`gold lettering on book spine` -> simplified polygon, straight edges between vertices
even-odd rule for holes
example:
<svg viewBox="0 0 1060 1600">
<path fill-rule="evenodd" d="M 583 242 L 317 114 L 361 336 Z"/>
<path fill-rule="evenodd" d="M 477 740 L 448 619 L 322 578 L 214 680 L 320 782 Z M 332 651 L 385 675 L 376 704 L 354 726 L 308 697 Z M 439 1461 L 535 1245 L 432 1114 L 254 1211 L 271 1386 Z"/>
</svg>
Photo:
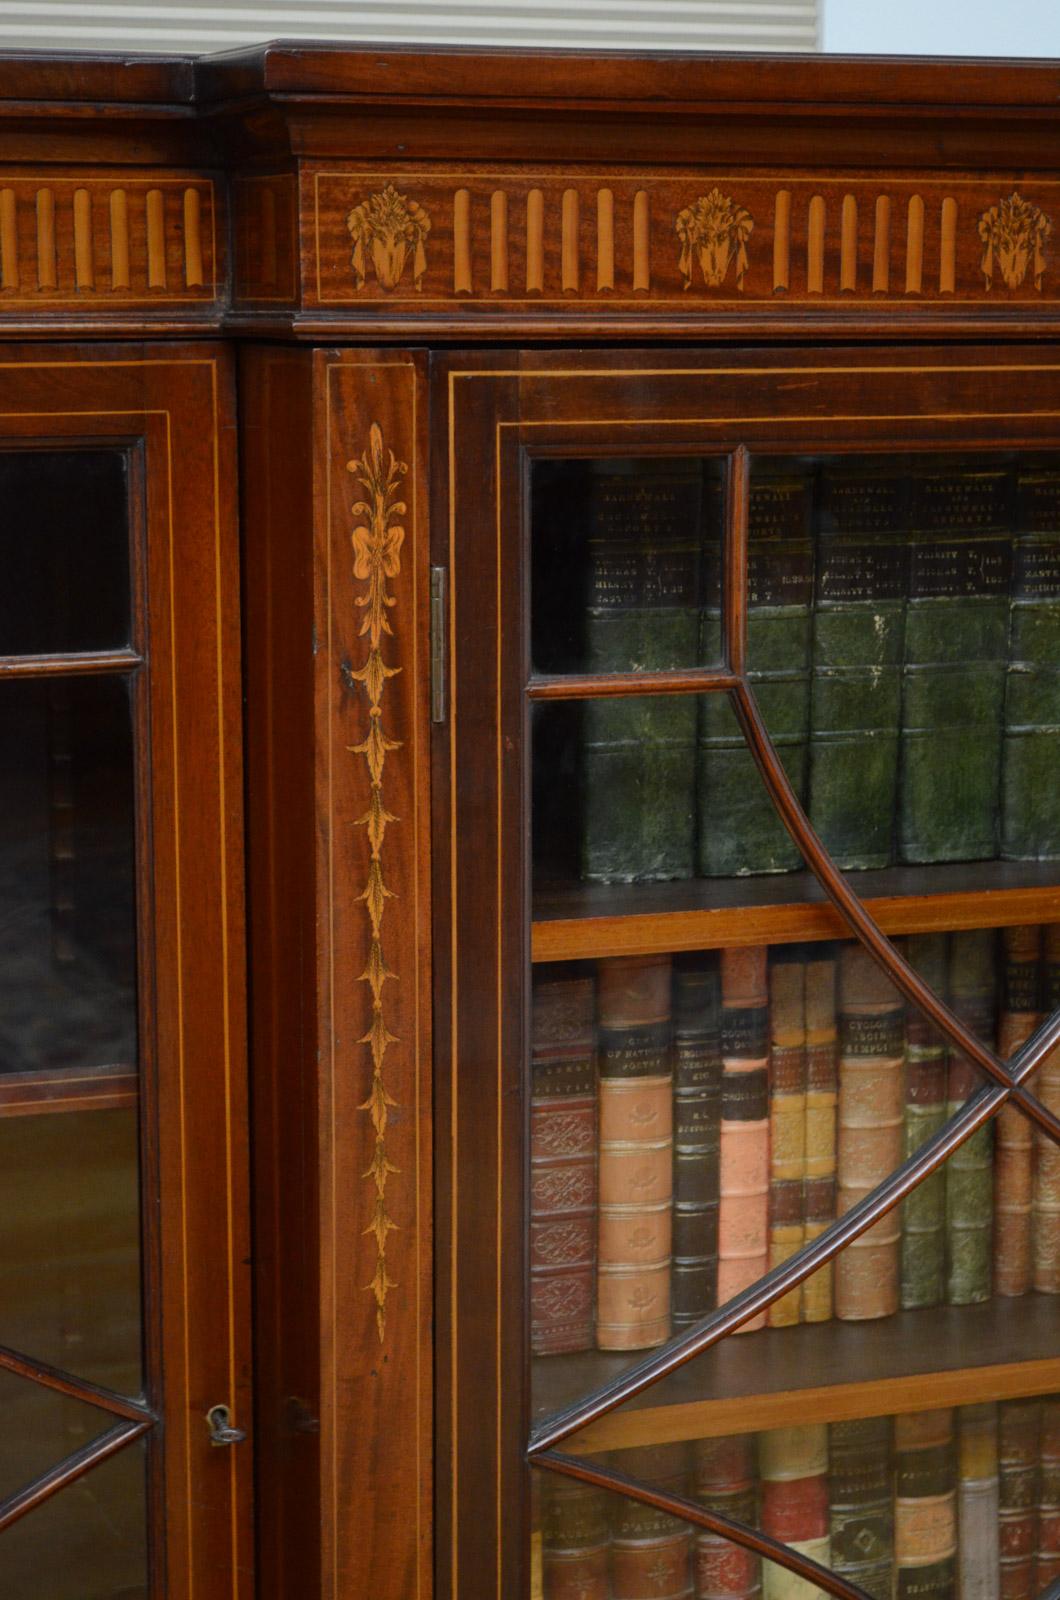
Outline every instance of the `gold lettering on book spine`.
<svg viewBox="0 0 1060 1600">
<path fill-rule="evenodd" d="M 1040 292 L 1045 268 L 1045 245 L 1052 232 L 1052 221 L 1042 210 L 1015 192 L 983 213 L 979 219 L 978 231 L 984 247 L 981 265 L 987 291 L 992 287 L 995 271 L 999 271 L 1006 286 L 1011 289 L 1022 287 L 1031 264 L 1034 288 Z"/>
<path fill-rule="evenodd" d="M 364 613 L 358 636 L 368 640 L 368 653 L 361 667 L 349 670 L 348 677 L 362 685 L 368 701 L 369 723 L 366 738 L 350 750 L 365 759 L 370 781 L 369 808 L 356 822 L 366 830 L 370 851 L 367 883 L 358 898 L 365 905 L 370 926 L 368 961 L 359 979 L 371 988 L 371 1026 L 358 1042 L 369 1047 L 372 1063 L 371 1091 L 360 1107 L 371 1118 L 375 1139 L 373 1159 L 363 1175 L 375 1190 L 372 1219 L 363 1232 L 374 1236 L 377 1254 L 374 1274 L 365 1288 L 375 1297 L 378 1338 L 384 1340 L 387 1295 L 396 1285 L 387 1272 L 387 1235 L 398 1226 L 388 1213 L 386 1193 L 389 1176 L 400 1171 L 387 1157 L 386 1140 L 389 1111 L 397 1104 L 388 1093 L 384 1077 L 384 1059 L 388 1046 L 399 1041 L 388 1029 L 384 1015 L 384 984 L 396 977 L 385 961 L 382 930 L 386 902 L 395 895 L 383 878 L 383 847 L 388 826 L 400 820 L 386 810 L 382 790 L 387 753 L 401 748 L 402 741 L 388 737 L 383 727 L 383 702 L 387 680 L 402 670 L 383 661 L 383 637 L 394 635 L 389 615 L 396 603 L 386 584 L 399 573 L 406 504 L 398 497 L 408 466 L 384 446 L 381 428 L 373 422 L 365 455 L 346 464 L 367 495 L 352 505 L 353 517 L 361 519 L 353 529 L 354 577 L 367 586 L 354 600 Z"/>
</svg>

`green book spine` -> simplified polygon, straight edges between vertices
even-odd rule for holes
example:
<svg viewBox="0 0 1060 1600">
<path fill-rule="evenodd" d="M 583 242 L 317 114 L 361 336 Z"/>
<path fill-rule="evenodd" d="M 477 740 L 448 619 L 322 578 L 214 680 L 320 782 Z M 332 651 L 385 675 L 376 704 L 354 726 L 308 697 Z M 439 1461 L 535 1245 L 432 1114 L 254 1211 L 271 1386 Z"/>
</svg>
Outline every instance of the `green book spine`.
<svg viewBox="0 0 1060 1600">
<path fill-rule="evenodd" d="M 1017 536 L 1014 555 L 1009 662 L 1006 686 L 1002 789 L 1001 855 L 1010 860 L 1060 860 L 1060 684 L 1060 472 L 1022 472 L 1017 479 Z"/>
<path fill-rule="evenodd" d="M 961 1144 L 945 1163 L 946 1213 L 947 1303 L 957 1305 L 983 1302 L 990 1298 L 992 1287 L 993 1192 L 994 1125 L 992 1120 Z M 951 934 L 949 958 L 949 995 L 951 1008 L 977 1037 L 990 1044 L 994 1037 L 996 1006 L 996 934 L 994 930 L 973 930 Z M 983 1075 L 965 1054 L 951 1049 L 948 1069 L 947 1118 L 954 1116 L 984 1083 Z"/>
<path fill-rule="evenodd" d="M 829 1501 L 831 1564 L 833 1572 L 864 1589 L 875 1600 L 892 1600 L 894 1536 L 892 1419 L 885 1417 L 834 1423 L 829 1426 Z"/>
<path fill-rule="evenodd" d="M 763 719 L 793 787 L 801 800 L 805 796 L 809 718 L 809 657 L 813 579 L 813 554 L 811 534 L 812 480 L 808 475 L 757 475 L 752 478 L 749 511 L 747 653 L 749 676 Z M 777 815 L 726 698 L 712 693 L 701 698 L 697 778 L 699 817 L 698 872 L 707 877 L 795 870 L 801 865 L 801 856 Z M 704 661 L 716 660 L 720 620 L 713 607 L 703 607 L 700 652 Z"/>
<path fill-rule="evenodd" d="M 902 698 L 902 744 L 899 819 L 899 856 L 906 863 L 988 859 L 997 856 L 1004 695 L 1007 672 L 1012 547 L 1010 479 L 1006 471 L 951 468 L 922 474 L 914 482 L 909 598 L 906 618 Z"/>
<path fill-rule="evenodd" d="M 851 869 L 888 866 L 892 859 L 899 737 L 902 645 L 908 545 L 908 479 L 892 471 L 856 472 L 836 468 L 822 473 L 818 522 L 816 592 L 814 620 L 809 801 L 810 819 L 838 866 Z"/>
<path fill-rule="evenodd" d="M 647 467 L 639 461 L 631 472 L 604 462 L 593 464 L 587 497 L 589 582 L 586 622 L 586 665 L 590 672 L 630 672 L 685 667 L 697 660 L 704 487 L 699 465 Z M 589 700 L 584 706 L 582 781 L 583 802 L 582 877 L 590 882 L 628 882 L 685 878 L 692 875 L 695 837 L 694 764 L 697 707 L 695 697 L 635 696 Z"/>
<path fill-rule="evenodd" d="M 902 1310 L 938 1305 L 943 1302 L 945 1282 L 945 1170 L 940 1168 L 921 1181 L 902 1204 L 902 1225 L 900 1293 Z M 947 1047 L 945 1041 L 915 1007 L 910 1007 L 907 1018 L 907 1068 L 903 1155 L 906 1159 L 945 1125 L 946 1116 L 947 1080 Z M 907 959 L 938 995 L 946 994 L 947 942 L 945 934 L 911 935 L 906 942 Z"/>
</svg>

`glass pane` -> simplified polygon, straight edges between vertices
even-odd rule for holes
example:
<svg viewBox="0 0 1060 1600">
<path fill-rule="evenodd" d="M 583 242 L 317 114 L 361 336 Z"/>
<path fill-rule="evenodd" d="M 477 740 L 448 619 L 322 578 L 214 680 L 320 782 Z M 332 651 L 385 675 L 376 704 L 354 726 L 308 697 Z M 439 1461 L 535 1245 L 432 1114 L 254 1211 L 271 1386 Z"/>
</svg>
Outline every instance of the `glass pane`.
<svg viewBox="0 0 1060 1600">
<path fill-rule="evenodd" d="M 129 695 L 124 679 L 81 678 L 50 681 L 7 681 L 0 690 L 0 1073 L 73 1068 L 87 1069 L 136 1061 L 133 761 Z"/>
<path fill-rule="evenodd" d="M 632 672 L 719 663 L 721 658 L 720 579 L 724 521 L 724 458 L 633 457 L 534 461 L 531 473 L 532 566 L 532 662 L 538 673 Z"/>
<path fill-rule="evenodd" d="M 948 1408 L 814 1423 L 620 1448 L 583 1459 L 618 1470 L 644 1484 L 684 1497 L 772 1538 L 859 1586 L 875 1600 L 972 1600 L 973 1595 L 1034 1598 L 1057 1576 L 1058 1469 L 1060 1465 L 1060 1397 L 986 1401 Z M 721 1536 L 611 1491 L 541 1472 L 538 1515 L 543 1594 L 549 1600 L 585 1593 L 629 1600 L 695 1595 L 697 1600 L 745 1600 L 760 1594 L 782 1600 L 813 1595 L 817 1587 Z"/>
<path fill-rule="evenodd" d="M 5 509 L 0 525 L 0 565 L 5 577 L 0 593 L 0 655 L 57 653 L 123 647 L 130 643 L 129 518 L 126 456 L 118 450 L 0 450 L 0 501 Z"/>
<path fill-rule="evenodd" d="M 128 1446 L 55 1495 L 0 1534 L 0 1591 L 7 1600 L 127 1600 L 148 1600 L 147 1506 L 144 1443 L 139 1441 Z"/>
<path fill-rule="evenodd" d="M 134 1108 L 0 1117 L 0 1342 L 121 1394 L 136 1395 L 142 1390 L 140 1231 L 137 1119 Z"/>
<path fill-rule="evenodd" d="M 0 1435 L 0 1502 L 31 1484 L 62 1461 L 108 1430 L 116 1419 L 101 1408 L 67 1397 L 0 1368 L 0 1412 L 5 1420 Z"/>
</svg>

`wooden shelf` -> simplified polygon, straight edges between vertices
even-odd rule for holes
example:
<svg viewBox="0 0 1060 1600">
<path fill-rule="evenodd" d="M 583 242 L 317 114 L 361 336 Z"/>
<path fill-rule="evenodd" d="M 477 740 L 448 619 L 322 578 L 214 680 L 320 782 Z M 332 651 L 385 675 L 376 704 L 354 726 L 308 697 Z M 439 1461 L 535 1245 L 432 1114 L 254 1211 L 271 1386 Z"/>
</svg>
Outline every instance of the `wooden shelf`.
<svg viewBox="0 0 1060 1600">
<path fill-rule="evenodd" d="M 698 879 L 646 885 L 565 885 L 534 892 L 532 958 L 535 962 L 852 937 L 812 873 L 802 872 L 730 879 Z M 1060 864 L 989 861 L 928 866 L 905 866 L 848 874 L 848 880 L 887 934 L 967 929 L 1060 920 Z"/>
<path fill-rule="evenodd" d="M 90 1069 L 76 1068 L 18 1072 L 0 1074 L 0 1118 L 72 1111 L 109 1110 L 136 1106 L 138 1096 L 138 1074 L 135 1066 L 119 1063 Z"/>
<path fill-rule="evenodd" d="M 563 1449 L 579 1452 L 685 1440 L 796 1424 L 808 1420 L 831 1422 L 1060 1391 L 1059 1299 L 1033 1294 L 1018 1300 L 997 1298 L 983 1305 L 906 1312 L 874 1322 L 833 1322 L 730 1336 L 636 1399 L 565 1442 Z M 534 1414 L 540 1419 L 556 1413 L 627 1370 L 634 1357 L 590 1352 L 572 1357 L 540 1358 L 533 1367 Z"/>
</svg>

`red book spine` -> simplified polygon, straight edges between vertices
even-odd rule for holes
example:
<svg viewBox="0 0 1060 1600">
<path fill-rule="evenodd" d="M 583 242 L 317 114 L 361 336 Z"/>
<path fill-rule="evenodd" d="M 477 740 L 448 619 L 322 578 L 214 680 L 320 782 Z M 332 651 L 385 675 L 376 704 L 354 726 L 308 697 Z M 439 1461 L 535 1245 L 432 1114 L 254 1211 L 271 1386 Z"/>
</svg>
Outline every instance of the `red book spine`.
<svg viewBox="0 0 1060 1600">
<path fill-rule="evenodd" d="M 1012 1401 L 1001 1404 L 999 1412 L 999 1470 L 1001 1589 L 1002 1600 L 1032 1600 L 1038 1591 L 1036 1580 L 1036 1554 L 1038 1545 L 1039 1403 L 1035 1401 Z"/>
<path fill-rule="evenodd" d="M 613 1509 L 611 1568 L 612 1600 L 693 1600 L 692 1569 L 693 1530 L 690 1525 L 659 1510 L 623 1496 L 616 1496 Z M 684 1443 L 622 1450 L 613 1456 L 614 1465 L 629 1475 L 671 1494 L 687 1496 L 689 1481 L 688 1451 Z"/>
<path fill-rule="evenodd" d="M 748 1526 L 756 1525 L 756 1499 L 753 1437 L 725 1436 L 696 1442 L 693 1497 L 707 1508 Z M 695 1600 L 757 1600 L 762 1586 L 760 1557 L 722 1535 L 700 1530 L 695 1539 Z"/>
<path fill-rule="evenodd" d="M 1036 1129 L 1033 1204 L 1033 1281 L 1035 1290 L 1041 1293 L 1060 1294 L 1060 1147 L 1048 1134 Z M 1048 1015 L 1060 1008 L 1060 924 L 1052 924 L 1044 929 L 1043 1008 Z M 1050 1052 L 1036 1076 L 1035 1089 L 1044 1105 L 1055 1114 L 1060 1114 L 1060 1046 Z"/>
<path fill-rule="evenodd" d="M 610 1540 L 607 1493 L 598 1488 L 548 1474 L 542 1483 L 542 1575 L 544 1600 L 611 1600 L 609 1577 Z"/>
<path fill-rule="evenodd" d="M 762 1489 L 761 1530 L 826 1566 L 831 1566 L 828 1479 L 828 1436 L 825 1424 L 772 1430 L 760 1435 L 759 1458 Z M 766 1563 L 763 1575 L 763 1600 L 791 1600 L 805 1592 L 806 1584 L 775 1563 Z"/>
<path fill-rule="evenodd" d="M 531 1297 L 531 1349 L 537 1355 L 582 1351 L 592 1347 L 597 1216 L 596 1189 L 597 1086 L 594 1035 L 594 985 L 591 977 L 542 969 L 535 977 L 532 1010 L 530 1220 Z"/>
<path fill-rule="evenodd" d="M 1041 1402 L 1040 1460 L 1039 1467 L 1039 1524 L 1036 1584 L 1039 1592 L 1060 1578 L 1060 1396 L 1053 1395 Z"/>
<path fill-rule="evenodd" d="M 995 1145 L 994 1200 L 993 1284 L 995 1293 L 1006 1296 L 1020 1296 L 1030 1290 L 1032 1279 L 1032 1182 L 1033 1138 L 1031 1122 L 1017 1106 L 1008 1105 L 999 1112 Z M 1031 1035 L 1040 1023 L 1039 984 L 1041 929 L 1035 925 L 1006 928 L 1001 934 L 1004 954 L 1001 1009 L 998 1021 L 997 1049 L 1006 1061 Z"/>
</svg>

